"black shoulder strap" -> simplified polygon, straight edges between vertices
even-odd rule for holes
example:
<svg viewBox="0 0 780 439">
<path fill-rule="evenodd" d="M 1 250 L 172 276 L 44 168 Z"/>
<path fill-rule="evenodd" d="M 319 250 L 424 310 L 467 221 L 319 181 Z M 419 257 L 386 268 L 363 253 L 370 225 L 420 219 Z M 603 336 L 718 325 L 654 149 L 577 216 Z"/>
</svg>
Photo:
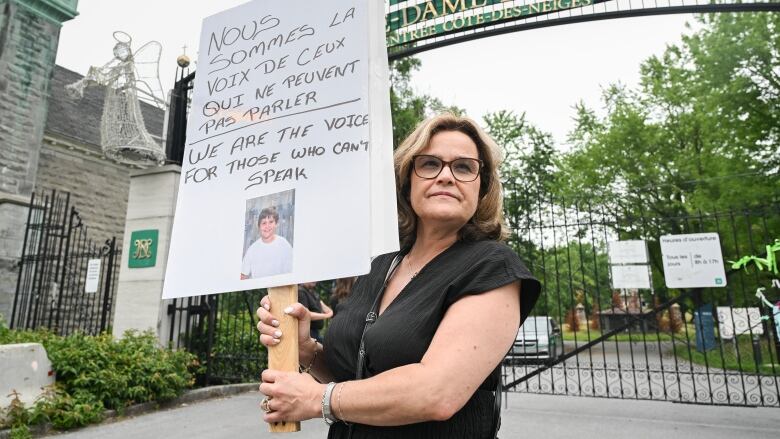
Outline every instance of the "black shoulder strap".
<svg viewBox="0 0 780 439">
<path fill-rule="evenodd" d="M 497 373 L 497 384 L 495 392 L 495 396 L 493 416 L 492 424 L 493 438 L 498 439 L 498 433 L 500 429 L 501 423 L 501 409 L 503 389 L 502 365 L 500 363 L 496 369 Z"/>
<path fill-rule="evenodd" d="M 355 375 L 356 379 L 361 379 L 364 377 L 365 363 L 365 356 L 364 337 L 366 332 L 373 324 L 376 320 L 377 317 L 379 304 L 386 288 L 388 281 L 400 263 L 403 257 L 401 253 L 399 253 L 394 258 L 389 268 L 382 286 L 380 290 L 377 294 L 371 307 L 365 318 L 365 324 L 361 336 Z"/>
</svg>

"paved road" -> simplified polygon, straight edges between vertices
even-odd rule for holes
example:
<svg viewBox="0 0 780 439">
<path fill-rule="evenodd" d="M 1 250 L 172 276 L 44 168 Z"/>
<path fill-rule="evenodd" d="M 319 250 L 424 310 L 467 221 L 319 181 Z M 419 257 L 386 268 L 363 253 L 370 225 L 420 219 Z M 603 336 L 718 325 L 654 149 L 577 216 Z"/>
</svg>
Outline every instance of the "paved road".
<svg viewBox="0 0 780 439">
<path fill-rule="evenodd" d="M 545 394 L 624 397 L 644 399 L 723 404 L 763 405 L 773 407 L 780 407 L 780 377 L 758 375 L 705 367 L 677 358 L 672 354 L 673 348 L 669 342 L 655 343 L 606 342 L 581 353 L 521 384 L 517 390 Z M 511 383 L 534 370 L 536 366 L 517 365 L 505 368 L 505 382 Z M 574 342 L 565 342 L 566 353 L 574 349 Z"/>
<path fill-rule="evenodd" d="M 660 402 L 521 394 L 508 394 L 500 438 L 536 437 L 548 439 L 577 437 L 584 438 L 615 439 L 628 437 L 645 438 L 729 439 L 777 438 L 780 434 L 780 409 L 764 408 L 743 408 L 679 404 Z M 216 399 L 118 421 L 56 436 L 60 439 L 125 439 L 147 438 L 186 439 L 201 438 L 228 439 L 281 437 L 270 433 L 260 419 L 258 405 L 260 394 L 251 392 L 224 399 Z M 327 436 L 326 426 L 319 419 L 303 422 L 302 431 L 289 436 L 298 439 L 321 439 Z"/>
</svg>

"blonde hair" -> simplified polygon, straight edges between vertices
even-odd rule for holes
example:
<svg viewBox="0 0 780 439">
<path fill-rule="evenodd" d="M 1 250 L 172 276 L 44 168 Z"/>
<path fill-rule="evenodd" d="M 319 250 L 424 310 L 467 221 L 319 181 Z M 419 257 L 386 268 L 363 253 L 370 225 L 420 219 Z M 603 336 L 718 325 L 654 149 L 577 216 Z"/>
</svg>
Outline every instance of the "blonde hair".
<svg viewBox="0 0 780 439">
<path fill-rule="evenodd" d="M 475 214 L 459 231 L 459 240 L 491 240 L 504 241 L 508 235 L 504 220 L 502 190 L 498 171 L 502 158 L 501 150 L 492 138 L 480 128 L 476 122 L 469 118 L 456 116 L 449 113 L 444 113 L 425 120 L 404 140 L 394 153 L 399 224 L 399 234 L 402 247 L 409 248 L 416 239 L 417 216 L 412 207 L 409 198 L 413 168 L 413 156 L 418 154 L 428 146 L 436 133 L 447 131 L 456 131 L 467 135 L 477 146 L 478 156 L 483 162 L 480 178 L 479 200 Z"/>
</svg>

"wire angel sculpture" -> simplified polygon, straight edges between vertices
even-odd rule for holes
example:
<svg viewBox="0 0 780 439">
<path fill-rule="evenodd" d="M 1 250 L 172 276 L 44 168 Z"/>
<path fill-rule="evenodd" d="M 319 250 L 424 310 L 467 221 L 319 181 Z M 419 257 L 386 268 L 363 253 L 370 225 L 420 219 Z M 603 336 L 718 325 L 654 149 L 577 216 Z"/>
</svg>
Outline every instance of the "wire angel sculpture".
<svg viewBox="0 0 780 439">
<path fill-rule="evenodd" d="M 162 47 L 158 41 L 149 41 L 133 53 L 131 45 L 132 39 L 126 32 L 117 31 L 112 35 L 117 42 L 113 49 L 114 58 L 101 67 L 91 67 L 84 78 L 65 87 L 67 91 L 72 97 L 80 99 L 86 87 L 96 85 L 105 87 L 105 96 L 101 124 L 101 142 L 104 155 L 120 163 L 139 165 L 145 165 L 151 163 L 162 164 L 165 160 L 165 153 L 161 144 L 156 141 L 146 128 L 141 110 L 141 100 L 164 110 L 166 105 L 159 76 L 159 63 Z"/>
</svg>

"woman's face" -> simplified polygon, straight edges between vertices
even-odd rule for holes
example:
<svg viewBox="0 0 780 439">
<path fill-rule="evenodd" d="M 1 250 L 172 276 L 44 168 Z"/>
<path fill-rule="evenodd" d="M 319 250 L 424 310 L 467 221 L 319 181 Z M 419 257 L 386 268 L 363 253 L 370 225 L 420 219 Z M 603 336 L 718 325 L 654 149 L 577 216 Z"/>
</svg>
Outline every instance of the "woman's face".
<svg viewBox="0 0 780 439">
<path fill-rule="evenodd" d="M 412 170 L 411 177 L 410 203 L 420 221 L 427 225 L 436 226 L 437 224 L 453 226 L 459 228 L 466 224 L 476 211 L 479 198 L 479 192 L 481 177 L 477 177 L 473 182 L 462 182 L 455 179 L 449 166 L 445 164 L 438 176 L 431 179 L 424 179 L 420 177 Z M 476 144 L 465 134 L 458 131 L 442 131 L 433 136 L 429 145 L 418 154 L 435 156 L 447 162 L 460 158 L 479 158 Z"/>
</svg>

